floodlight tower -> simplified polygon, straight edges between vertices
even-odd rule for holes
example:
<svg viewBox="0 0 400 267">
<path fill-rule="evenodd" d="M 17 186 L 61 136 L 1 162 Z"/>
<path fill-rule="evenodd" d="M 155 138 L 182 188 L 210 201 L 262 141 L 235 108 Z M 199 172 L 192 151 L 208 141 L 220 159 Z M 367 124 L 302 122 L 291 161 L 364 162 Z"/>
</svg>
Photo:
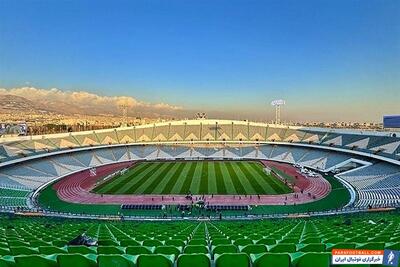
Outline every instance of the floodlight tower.
<svg viewBox="0 0 400 267">
<path fill-rule="evenodd" d="M 119 107 L 122 111 L 122 113 L 123 125 L 121 125 L 126 127 L 127 125 L 127 121 L 128 105 L 126 104 L 120 104 Z"/>
<path fill-rule="evenodd" d="M 280 124 L 281 121 L 280 120 L 281 106 L 285 105 L 285 101 L 281 99 L 277 99 L 279 100 L 275 100 L 271 102 L 271 105 L 275 107 L 275 124 Z"/>
</svg>

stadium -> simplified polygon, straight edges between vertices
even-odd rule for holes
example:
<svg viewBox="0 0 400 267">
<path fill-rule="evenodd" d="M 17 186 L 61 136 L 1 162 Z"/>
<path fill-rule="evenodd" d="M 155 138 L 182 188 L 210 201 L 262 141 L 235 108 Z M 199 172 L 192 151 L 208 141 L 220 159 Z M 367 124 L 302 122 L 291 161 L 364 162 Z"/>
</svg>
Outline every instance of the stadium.
<svg viewBox="0 0 400 267">
<path fill-rule="evenodd" d="M 0 182 L 1 229 L 0 242 L 0 266 L 134 266 L 246 266 L 329 266 L 332 261 L 332 249 L 400 249 L 400 234 L 398 210 L 400 203 L 400 139 L 395 133 L 384 132 L 301 127 L 241 121 L 197 119 L 167 122 L 86 132 L 3 138 L 1 145 Z M 81 233 L 94 238 L 97 246 L 72 245 L 68 242 Z"/>
<path fill-rule="evenodd" d="M 291 267 L 400 266 L 400 0 L 394 0 L 167 0 L 0 0 L 0 267 Z"/>
</svg>

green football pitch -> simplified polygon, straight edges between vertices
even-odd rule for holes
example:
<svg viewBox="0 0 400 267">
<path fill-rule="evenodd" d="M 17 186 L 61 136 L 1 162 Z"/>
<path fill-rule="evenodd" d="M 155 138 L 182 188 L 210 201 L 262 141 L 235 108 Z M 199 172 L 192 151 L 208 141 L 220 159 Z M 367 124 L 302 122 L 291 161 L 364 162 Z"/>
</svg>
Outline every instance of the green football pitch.
<svg viewBox="0 0 400 267">
<path fill-rule="evenodd" d="M 101 194 L 184 194 L 190 192 L 193 194 L 238 194 L 243 195 L 260 194 L 264 195 L 283 194 L 292 192 L 292 190 L 277 178 L 264 172 L 262 163 L 251 161 L 172 161 L 168 162 L 142 162 L 137 164 L 122 175 L 118 175 L 100 184 L 91 191 Z"/>
</svg>

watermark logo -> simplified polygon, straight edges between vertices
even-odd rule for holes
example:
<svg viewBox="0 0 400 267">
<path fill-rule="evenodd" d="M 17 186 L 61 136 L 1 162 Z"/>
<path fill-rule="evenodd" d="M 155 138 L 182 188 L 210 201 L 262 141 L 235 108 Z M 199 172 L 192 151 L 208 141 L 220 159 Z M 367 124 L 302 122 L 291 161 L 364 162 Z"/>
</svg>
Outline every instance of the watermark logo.
<svg viewBox="0 0 400 267">
<path fill-rule="evenodd" d="M 383 261 L 383 265 L 386 266 L 398 266 L 399 262 L 399 258 L 400 252 L 395 250 L 384 250 Z"/>
<path fill-rule="evenodd" d="M 348 264 L 380 264 L 384 266 L 398 266 L 399 260 L 400 252 L 395 250 L 375 250 L 341 249 L 332 249 L 332 265 L 339 264 L 343 265 Z"/>
</svg>

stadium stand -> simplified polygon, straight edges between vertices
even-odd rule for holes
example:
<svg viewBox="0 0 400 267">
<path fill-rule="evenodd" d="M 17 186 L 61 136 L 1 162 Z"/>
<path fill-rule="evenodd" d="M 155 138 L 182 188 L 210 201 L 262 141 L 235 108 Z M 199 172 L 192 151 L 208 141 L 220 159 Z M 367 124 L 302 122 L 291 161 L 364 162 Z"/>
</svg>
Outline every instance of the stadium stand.
<svg viewBox="0 0 400 267">
<path fill-rule="evenodd" d="M 400 172 L 400 167 L 386 163 L 377 163 L 372 165 L 340 175 L 340 177 L 350 183 L 356 190 L 358 197 L 354 206 L 358 207 L 363 206 L 381 206 L 396 205 L 400 204 L 400 188 L 399 184 Z"/>
<path fill-rule="evenodd" d="M 290 147 L 290 151 L 291 157 L 293 160 L 293 162 L 299 162 L 307 151 L 308 151 L 301 147 Z"/>
<path fill-rule="evenodd" d="M 400 193 L 400 138 L 391 136 L 386 133 L 343 131 L 272 125 L 242 121 L 200 120 L 171 122 L 115 129 L 0 140 L 0 266 L 27 267 L 95 267 L 122 266 L 155 267 L 249 267 L 278 266 L 297 267 L 332 266 L 331 250 L 338 248 L 381 250 L 385 249 L 400 250 Z M 208 192 L 193 189 L 208 187 L 210 183 L 225 190 L 226 195 L 199 195 Z M 249 190 L 257 186 L 264 190 L 262 195 Z M 131 179 L 131 171 L 141 173 L 138 180 Z M 187 179 L 189 171 L 202 179 Z M 267 175 L 254 178 L 249 172 Z M 122 180 L 109 180 L 118 175 L 124 176 Z M 239 162 L 223 162 L 229 159 L 244 160 Z M 214 173 L 203 180 L 203 173 Z M 175 198 L 182 198 L 181 204 L 176 204 Z M 174 195 L 163 195 L 173 189 Z M 138 201 L 129 201 L 136 196 Z"/>
<path fill-rule="evenodd" d="M 186 147 L 178 146 L 163 146 L 165 147 L 161 147 L 160 149 L 162 152 L 167 154 L 173 157 L 177 157 L 182 154 L 188 150 Z"/>
<path fill-rule="evenodd" d="M 53 161 L 57 164 L 61 166 L 70 170 L 78 170 L 87 167 L 82 163 L 70 155 L 60 155 L 62 156 L 57 156 L 53 158 Z"/>
<path fill-rule="evenodd" d="M 285 126 L 239 121 L 209 120 L 189 120 L 153 124 L 124 128 L 30 137 L 4 138 L 0 139 L 0 177 L 2 186 L 27 188 L 32 191 L 53 180 L 87 168 L 127 161 L 144 160 L 172 159 L 176 157 L 189 158 L 219 158 L 272 160 L 298 164 L 321 171 L 334 170 L 337 165 L 350 160 L 360 160 L 371 163 L 338 175 L 338 177 L 347 182 L 356 192 L 357 196 L 353 206 L 357 207 L 382 206 L 399 206 L 399 165 L 395 164 L 400 154 L 400 138 L 391 136 L 387 133 L 367 132 Z M 12 206 L 7 200 L 2 199 L 0 205 L 5 206 Z M 174 144 L 165 144 L 171 140 Z"/>
<path fill-rule="evenodd" d="M 142 159 L 164 159 L 173 158 L 180 155 L 199 157 L 221 157 L 239 158 L 242 154 L 246 158 L 268 159 L 300 164 L 308 167 L 322 170 L 330 168 L 353 157 L 347 154 L 331 151 L 318 150 L 308 147 L 297 147 L 272 145 L 228 147 L 200 146 L 192 148 L 187 146 L 148 146 L 111 147 L 78 152 L 30 161 L 8 167 L 3 167 L 0 172 L 4 179 L 6 185 L 20 185 L 28 188 L 35 189 L 48 182 L 59 177 L 90 167 L 119 162 Z M 353 171 L 340 176 L 360 192 L 355 207 L 398 205 L 399 194 L 398 190 L 399 186 L 395 174 L 400 173 L 400 169 L 393 164 L 376 162 L 376 164 Z"/>
<path fill-rule="evenodd" d="M 12 187 L 0 186 L 0 206 L 9 207 L 27 207 L 27 198 L 30 194 L 30 190 L 22 188 L 14 187 Z"/>
<path fill-rule="evenodd" d="M 271 158 L 271 155 L 275 146 L 267 145 L 265 146 L 261 146 L 259 150 L 260 153 L 261 151 L 261 155 L 259 152 L 258 154 L 258 158 L 261 158 L 266 159 Z M 250 157 L 252 156 L 251 154 Z"/>
<path fill-rule="evenodd" d="M 113 155 L 113 157 L 116 161 L 125 160 L 129 160 L 129 157 L 127 147 L 117 147 L 115 148 L 111 148 L 111 151 Z"/>
<path fill-rule="evenodd" d="M 300 127 L 272 125 L 248 122 L 216 120 L 197 120 L 193 121 L 180 121 L 138 126 L 127 128 L 103 130 L 32 137 L 15 140 L 5 138 L 0 147 L 0 151 L 4 160 L 65 149 L 70 149 L 78 147 L 142 142 L 187 141 L 231 141 L 284 142 L 291 143 L 316 144 L 320 146 L 335 147 L 356 151 L 380 154 L 392 158 L 399 158 L 400 150 L 400 142 L 398 137 L 391 137 L 388 133 L 364 132 L 356 131 L 350 132 L 344 130 L 340 131 L 332 129 L 316 129 Z"/>
<path fill-rule="evenodd" d="M 94 134 L 96 133 L 89 133 L 85 134 L 77 134 L 73 136 L 76 141 L 81 145 L 79 146 L 87 146 L 98 145 L 100 144 L 96 135 Z"/>
<path fill-rule="evenodd" d="M 331 260 L 330 250 L 337 248 L 374 249 L 400 249 L 399 215 L 395 213 L 384 213 L 385 221 L 381 220 L 383 214 L 362 214 L 343 217 L 316 218 L 310 219 L 288 219 L 276 221 L 197 222 L 106 222 L 74 220 L 63 220 L 48 218 L 30 218 L 16 217 L 11 220 L 4 216 L 0 217 L 0 266 L 134 266 L 142 267 L 159 266 L 219 266 L 223 267 L 234 266 L 291 266 L 306 267 L 317 266 L 321 267 L 330 266 Z M 68 244 L 77 237 L 84 237 L 79 240 L 92 240 L 92 245 Z"/>
<path fill-rule="evenodd" d="M 328 153 L 326 156 L 326 160 L 325 164 L 322 169 L 329 169 L 335 166 L 352 158 L 358 158 L 356 157 L 352 157 L 343 153 L 334 153 L 328 152 Z"/>
</svg>

